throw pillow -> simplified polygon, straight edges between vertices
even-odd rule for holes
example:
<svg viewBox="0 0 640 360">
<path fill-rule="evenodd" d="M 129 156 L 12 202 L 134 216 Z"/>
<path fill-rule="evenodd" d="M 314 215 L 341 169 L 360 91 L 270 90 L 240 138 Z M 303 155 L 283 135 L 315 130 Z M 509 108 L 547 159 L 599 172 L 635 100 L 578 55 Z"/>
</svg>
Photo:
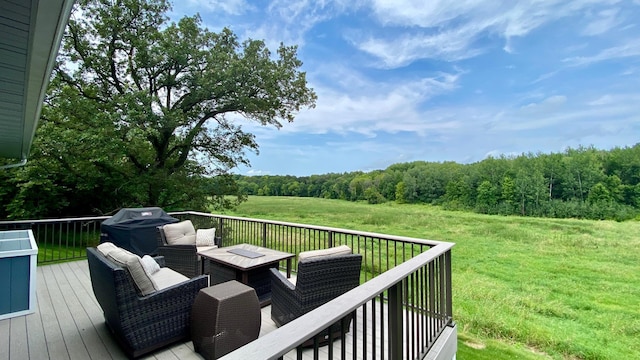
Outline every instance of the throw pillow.
<svg viewBox="0 0 640 360">
<path fill-rule="evenodd" d="M 162 227 L 162 229 L 165 235 L 166 241 L 168 245 L 195 245 L 196 241 L 196 232 L 194 226 L 190 220 L 184 221 L 172 224 L 167 224 Z"/>
<path fill-rule="evenodd" d="M 341 246 L 325 249 L 317 250 L 302 252 L 299 255 L 298 260 L 301 261 L 307 259 L 322 257 L 331 256 L 352 254 L 351 248 L 346 245 L 341 245 Z"/>
<path fill-rule="evenodd" d="M 147 275 L 150 277 L 161 269 L 158 263 L 152 257 L 148 255 L 144 255 L 141 259 L 140 262 Z"/>
<path fill-rule="evenodd" d="M 215 228 L 212 228 L 208 229 L 198 229 L 196 233 L 196 246 L 200 247 L 201 246 L 215 246 Z"/>
</svg>

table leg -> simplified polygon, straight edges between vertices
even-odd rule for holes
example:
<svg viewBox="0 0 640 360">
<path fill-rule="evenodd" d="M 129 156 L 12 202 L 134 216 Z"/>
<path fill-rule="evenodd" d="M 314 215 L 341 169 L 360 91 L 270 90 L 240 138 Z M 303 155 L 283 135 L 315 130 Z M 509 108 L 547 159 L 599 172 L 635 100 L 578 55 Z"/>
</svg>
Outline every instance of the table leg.
<svg viewBox="0 0 640 360">
<path fill-rule="evenodd" d="M 247 271 L 243 271 L 241 276 L 242 278 L 241 282 L 244 284 L 248 285 L 249 283 L 249 278 L 248 280 L 249 274 L 249 272 Z"/>
<path fill-rule="evenodd" d="M 290 258 L 288 258 L 287 261 L 287 278 L 290 278 L 291 276 L 292 259 Z"/>
</svg>

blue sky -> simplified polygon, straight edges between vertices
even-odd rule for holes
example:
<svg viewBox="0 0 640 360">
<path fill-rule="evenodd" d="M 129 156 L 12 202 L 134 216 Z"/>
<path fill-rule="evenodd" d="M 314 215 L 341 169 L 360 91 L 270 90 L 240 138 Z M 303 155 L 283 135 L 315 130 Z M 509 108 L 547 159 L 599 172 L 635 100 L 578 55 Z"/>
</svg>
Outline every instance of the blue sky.
<svg viewBox="0 0 640 360">
<path fill-rule="evenodd" d="M 592 145 L 601 149 L 631 146 L 640 141 L 640 0 L 615 1 L 601 0 L 560 1 L 406 0 L 281 0 L 259 1 L 231 0 L 191 0 L 174 3 L 172 18 L 199 13 L 205 26 L 214 32 L 228 26 L 241 38 L 263 39 L 272 51 L 281 43 L 296 46 L 310 85 L 318 95 L 317 108 L 300 112 L 293 123 L 286 124 L 280 129 L 262 127 L 246 122 L 242 128 L 255 134 L 260 148 L 259 156 L 250 156 L 252 168 L 240 168 L 235 172 L 247 175 L 306 175 L 383 169 L 392 164 L 419 160 L 473 163 L 489 156 L 510 155 L 531 152 L 560 152 L 569 147 Z"/>
</svg>

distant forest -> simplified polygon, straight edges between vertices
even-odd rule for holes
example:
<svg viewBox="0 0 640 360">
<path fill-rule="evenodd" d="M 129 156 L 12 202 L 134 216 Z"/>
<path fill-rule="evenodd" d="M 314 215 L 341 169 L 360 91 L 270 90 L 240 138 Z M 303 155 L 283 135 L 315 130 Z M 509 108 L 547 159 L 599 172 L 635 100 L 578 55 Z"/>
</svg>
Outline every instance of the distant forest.
<svg viewBox="0 0 640 360">
<path fill-rule="evenodd" d="M 633 147 L 617 148 L 608 151 L 587 147 L 571 148 L 561 153 L 492 157 L 476 163 L 462 164 L 451 162 L 430 162 L 418 161 L 391 165 L 387 169 L 368 172 L 333 173 L 300 177 L 290 176 L 238 176 L 236 180 L 242 193 L 249 195 L 314 197 L 355 201 L 366 201 L 372 204 L 389 202 L 439 205 L 447 209 L 473 211 L 478 213 L 563 218 L 612 219 L 620 221 L 640 218 L 640 142 Z"/>
</svg>

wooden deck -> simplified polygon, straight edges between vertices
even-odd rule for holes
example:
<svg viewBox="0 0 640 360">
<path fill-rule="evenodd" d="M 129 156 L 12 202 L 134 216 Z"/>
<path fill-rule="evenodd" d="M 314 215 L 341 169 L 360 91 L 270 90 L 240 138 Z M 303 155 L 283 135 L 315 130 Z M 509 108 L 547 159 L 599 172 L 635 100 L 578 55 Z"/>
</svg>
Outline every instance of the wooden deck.
<svg viewBox="0 0 640 360">
<path fill-rule="evenodd" d="M 41 266 L 37 268 L 37 306 L 35 314 L 0 320 L 0 360 L 14 359 L 128 359 L 113 338 L 105 324 L 102 311 L 93 293 L 90 280 L 87 261 L 76 261 L 59 264 Z M 157 351 L 141 359 L 203 359 L 200 355 L 194 352 L 192 342 L 181 342 Z M 262 308 L 262 322 L 260 336 L 277 329 L 270 317 L 270 306 Z M 286 355 L 284 359 L 295 359 L 295 353 Z M 320 349 L 322 353 L 327 349 Z"/>
<path fill-rule="evenodd" d="M 38 266 L 37 271 L 37 306 L 35 314 L 0 320 L 0 360 L 13 359 L 127 359 L 106 326 L 102 311 L 93 293 L 90 280 L 87 260 L 52 265 Z M 194 349 L 191 340 L 183 343 L 177 343 L 146 356 L 141 359 L 203 359 Z M 262 320 L 260 337 L 277 329 L 270 316 L 270 306 L 262 308 Z M 372 352 L 378 356 L 385 351 L 386 346 L 377 335 L 375 340 L 367 338 L 366 357 L 372 356 Z M 351 331 L 346 336 L 346 351 L 345 358 L 354 358 L 351 350 L 353 338 Z M 337 340 L 333 344 L 333 358 L 341 358 L 341 341 Z M 319 358 L 328 358 L 328 345 L 319 348 Z M 313 359 L 313 349 L 306 349 L 303 359 Z M 296 359 L 295 350 L 283 356 L 287 360 Z M 371 326 L 382 327 L 378 320 L 375 324 L 367 323 L 368 333 L 376 333 L 370 331 Z M 357 349 L 363 349 L 362 338 L 357 336 Z M 362 312 L 358 309 L 357 322 L 362 323 Z M 357 354 L 355 358 L 362 359 L 364 354 Z M 455 329 L 450 330 L 455 337 Z"/>
<path fill-rule="evenodd" d="M 14 359 L 127 359 L 113 338 L 105 324 L 102 311 L 93 293 L 89 276 L 87 261 L 77 261 L 60 264 L 41 266 L 37 267 L 37 308 L 34 314 L 4 320 L 0 320 L 0 360 Z M 141 359 L 203 359 L 200 355 L 194 352 L 192 343 L 188 341 L 170 346 Z M 270 307 L 264 307 L 262 311 L 262 323 L 260 336 L 277 329 L 270 317 Z"/>
</svg>

